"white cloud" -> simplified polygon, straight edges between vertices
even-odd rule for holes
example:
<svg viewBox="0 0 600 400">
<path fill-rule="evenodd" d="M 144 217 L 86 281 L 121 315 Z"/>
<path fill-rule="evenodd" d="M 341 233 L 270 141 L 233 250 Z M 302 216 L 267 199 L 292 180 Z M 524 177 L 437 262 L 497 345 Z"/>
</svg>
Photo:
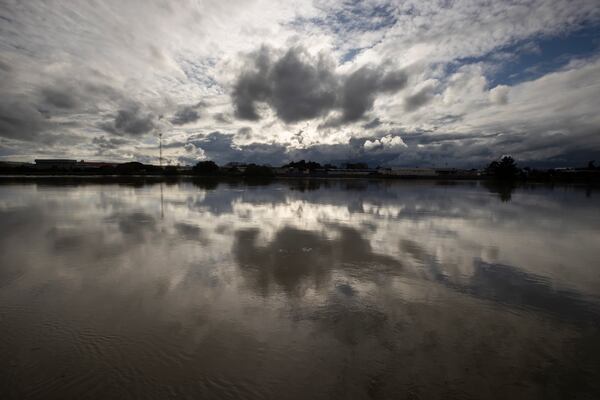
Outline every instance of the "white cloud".
<svg viewBox="0 0 600 400">
<path fill-rule="evenodd" d="M 508 86 L 504 85 L 498 85 L 490 90 L 490 99 L 493 103 L 502 105 L 503 104 L 507 104 L 508 102 L 508 97 L 510 89 Z"/>
<path fill-rule="evenodd" d="M 400 136 L 394 136 L 389 134 L 378 139 L 370 140 L 366 140 L 363 146 L 367 151 L 392 151 L 401 148 L 408 147 L 406 145 Z"/>
</svg>

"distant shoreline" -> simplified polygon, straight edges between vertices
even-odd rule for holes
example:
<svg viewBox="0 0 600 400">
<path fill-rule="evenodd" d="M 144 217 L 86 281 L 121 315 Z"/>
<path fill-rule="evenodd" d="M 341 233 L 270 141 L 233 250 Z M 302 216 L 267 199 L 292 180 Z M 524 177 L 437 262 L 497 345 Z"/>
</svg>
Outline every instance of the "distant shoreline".
<svg viewBox="0 0 600 400">
<path fill-rule="evenodd" d="M 545 179 L 530 179 L 498 180 L 488 176 L 396 176 L 374 175 L 349 176 L 339 175 L 320 176 L 316 175 L 293 176 L 289 175 L 277 175 L 268 177 L 256 176 L 210 175 L 181 174 L 177 175 L 153 174 L 114 174 L 110 175 L 96 174 L 1 174 L 0 183 L 12 182 L 43 181 L 67 181 L 122 182 L 126 181 L 133 182 L 158 182 L 195 181 L 218 182 L 241 182 L 245 181 L 256 182 L 264 182 L 294 180 L 319 180 L 324 181 L 347 180 L 396 181 L 461 182 L 488 182 L 500 184 L 525 184 L 529 183 L 552 184 L 577 184 L 600 185 L 600 180 L 576 177 Z"/>
</svg>

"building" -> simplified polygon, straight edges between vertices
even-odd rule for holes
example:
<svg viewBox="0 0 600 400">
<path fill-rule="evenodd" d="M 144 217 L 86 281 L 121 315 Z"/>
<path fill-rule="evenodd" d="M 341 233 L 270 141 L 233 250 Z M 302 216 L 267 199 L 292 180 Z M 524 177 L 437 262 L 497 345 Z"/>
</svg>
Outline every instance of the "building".
<svg viewBox="0 0 600 400">
<path fill-rule="evenodd" d="M 0 161 L 0 167 L 5 168 L 14 168 L 27 167 L 31 167 L 34 165 L 33 164 L 26 162 L 6 161 Z"/>
<path fill-rule="evenodd" d="M 74 169 L 77 165 L 77 160 L 65 159 L 35 159 L 35 167 L 38 169 L 44 169 L 65 170 L 70 170 Z"/>
<path fill-rule="evenodd" d="M 75 167 L 78 169 L 85 170 L 85 171 L 90 170 L 94 170 L 104 168 L 115 168 L 120 164 L 118 163 L 105 162 L 97 161 L 87 161 L 81 160 L 81 161 L 77 163 Z"/>
</svg>

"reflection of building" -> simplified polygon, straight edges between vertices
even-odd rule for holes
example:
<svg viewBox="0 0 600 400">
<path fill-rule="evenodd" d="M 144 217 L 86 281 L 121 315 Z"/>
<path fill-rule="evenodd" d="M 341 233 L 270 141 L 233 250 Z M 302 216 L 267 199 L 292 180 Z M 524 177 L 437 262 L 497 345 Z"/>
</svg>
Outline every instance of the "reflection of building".
<svg viewBox="0 0 600 400">
<path fill-rule="evenodd" d="M 65 159 L 35 159 L 36 168 L 43 169 L 51 169 L 70 170 L 76 167 L 77 163 L 77 160 Z"/>
</svg>

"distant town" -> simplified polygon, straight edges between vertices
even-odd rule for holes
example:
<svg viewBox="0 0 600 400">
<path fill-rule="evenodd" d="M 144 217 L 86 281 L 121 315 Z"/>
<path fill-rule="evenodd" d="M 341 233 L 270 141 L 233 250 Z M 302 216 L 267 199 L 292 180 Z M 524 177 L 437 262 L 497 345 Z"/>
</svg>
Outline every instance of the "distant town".
<svg viewBox="0 0 600 400">
<path fill-rule="evenodd" d="M 275 177 L 360 178 L 451 179 L 485 179 L 489 178 L 531 180 L 549 180 L 600 181 L 600 167 L 596 166 L 595 161 L 591 161 L 585 166 L 577 168 L 561 168 L 541 170 L 528 168 L 520 168 L 512 157 L 505 156 L 491 162 L 483 169 L 465 169 L 442 167 L 437 168 L 403 167 L 370 167 L 365 163 L 360 162 L 337 165 L 301 160 L 276 167 L 251 163 L 230 162 L 221 166 L 212 161 L 200 161 L 194 166 L 155 165 L 136 162 L 126 162 L 122 163 L 68 159 L 36 159 L 33 163 L 4 161 L 0 163 L 0 175 L 9 176 L 21 175 L 26 176 L 106 176 L 111 175 L 122 176 L 196 176 L 219 177 L 256 177 L 271 178 Z"/>
</svg>

